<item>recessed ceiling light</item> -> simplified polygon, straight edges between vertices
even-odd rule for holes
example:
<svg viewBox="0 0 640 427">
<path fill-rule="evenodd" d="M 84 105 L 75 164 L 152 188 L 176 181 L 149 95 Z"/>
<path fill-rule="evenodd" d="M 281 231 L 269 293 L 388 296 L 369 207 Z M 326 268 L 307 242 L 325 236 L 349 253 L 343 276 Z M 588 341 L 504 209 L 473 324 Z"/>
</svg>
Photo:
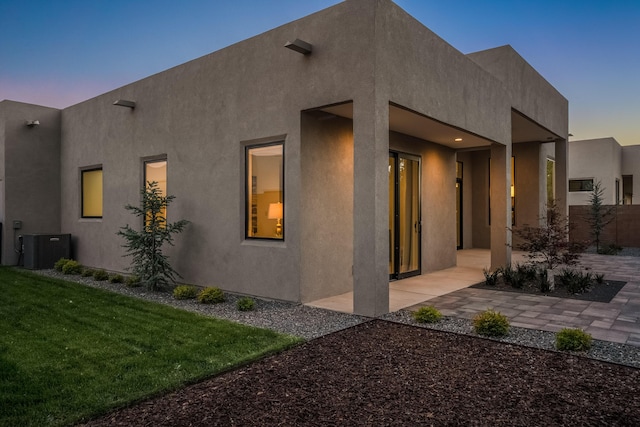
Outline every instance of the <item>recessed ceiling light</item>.
<svg viewBox="0 0 640 427">
<path fill-rule="evenodd" d="M 454 141 L 456 142 L 460 142 L 464 139 L 460 138 L 455 138 Z"/>
</svg>

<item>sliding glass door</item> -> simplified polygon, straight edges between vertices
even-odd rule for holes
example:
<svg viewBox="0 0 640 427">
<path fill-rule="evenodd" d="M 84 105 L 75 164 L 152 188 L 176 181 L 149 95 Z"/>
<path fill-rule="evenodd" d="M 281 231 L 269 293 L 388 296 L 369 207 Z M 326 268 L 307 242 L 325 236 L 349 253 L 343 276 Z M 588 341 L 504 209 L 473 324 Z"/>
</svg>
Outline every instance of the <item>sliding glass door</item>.
<svg viewBox="0 0 640 427">
<path fill-rule="evenodd" d="M 389 161 L 389 267 L 390 279 L 397 279 L 420 274 L 420 251 L 421 233 L 420 210 L 420 161 L 419 157 L 394 152 L 390 152 Z"/>
</svg>

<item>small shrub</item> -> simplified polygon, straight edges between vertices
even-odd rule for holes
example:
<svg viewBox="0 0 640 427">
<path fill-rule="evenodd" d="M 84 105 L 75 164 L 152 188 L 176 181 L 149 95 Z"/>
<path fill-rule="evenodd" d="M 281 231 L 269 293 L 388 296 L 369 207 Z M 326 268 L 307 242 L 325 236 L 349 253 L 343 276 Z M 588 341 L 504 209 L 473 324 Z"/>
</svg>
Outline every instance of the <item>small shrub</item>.
<svg viewBox="0 0 640 427">
<path fill-rule="evenodd" d="M 427 307 L 422 307 L 412 313 L 414 320 L 420 323 L 436 323 L 442 318 L 442 314 L 435 307 L 431 306 L 425 306 Z"/>
<path fill-rule="evenodd" d="M 111 274 L 110 276 L 109 274 L 108 281 L 111 283 L 123 283 L 124 279 L 125 278 L 121 275 L 119 274 Z"/>
<path fill-rule="evenodd" d="M 69 260 L 63 265 L 62 270 L 63 274 L 68 275 L 78 275 L 82 273 L 83 269 L 83 268 L 77 261 L 71 260 Z"/>
<path fill-rule="evenodd" d="M 480 335 L 492 337 L 497 337 L 507 335 L 510 326 L 507 317 L 504 315 L 491 309 L 479 313 L 474 317 L 473 322 L 475 332 Z"/>
<path fill-rule="evenodd" d="M 250 311 L 254 309 L 255 303 L 253 299 L 248 297 L 243 297 L 239 299 L 238 298 L 236 305 L 238 310 L 241 311 Z"/>
<path fill-rule="evenodd" d="M 595 278 L 596 283 L 601 284 L 605 283 L 604 282 L 604 274 L 597 274 L 596 273 Z"/>
<path fill-rule="evenodd" d="M 485 284 L 488 286 L 495 286 L 497 283 L 498 278 L 501 272 L 501 268 L 500 270 L 499 268 L 492 272 L 486 269 L 483 269 L 483 273 L 485 278 Z"/>
<path fill-rule="evenodd" d="M 141 281 L 139 277 L 135 275 L 134 275 L 127 277 L 125 281 L 125 285 L 128 287 L 137 287 L 141 285 Z"/>
<path fill-rule="evenodd" d="M 523 280 L 531 282 L 536 280 L 538 276 L 538 271 L 535 265 L 529 264 L 516 264 L 516 269 L 518 273 L 523 279 Z"/>
<path fill-rule="evenodd" d="M 584 273 L 571 270 L 565 269 L 560 276 L 560 284 L 565 287 L 566 287 L 569 292 L 575 294 L 580 294 L 588 291 L 594 281 L 593 275 L 589 272 Z"/>
<path fill-rule="evenodd" d="M 576 329 L 564 328 L 556 334 L 556 349 L 564 351 L 585 351 L 591 348 L 592 340 L 592 336 L 580 329 Z"/>
<path fill-rule="evenodd" d="M 224 292 L 220 288 L 216 287 L 207 287 L 200 292 L 197 297 L 199 302 L 205 304 L 220 303 L 225 301 Z"/>
<path fill-rule="evenodd" d="M 94 280 L 99 281 L 104 281 L 108 280 L 109 276 L 107 272 L 103 269 L 99 269 L 94 271 L 93 276 Z"/>
<path fill-rule="evenodd" d="M 180 285 L 175 287 L 173 291 L 173 297 L 178 300 L 195 298 L 198 294 L 197 288 L 192 285 Z"/>
<path fill-rule="evenodd" d="M 502 275 L 504 282 L 512 286 L 513 288 L 520 289 L 524 286 L 525 277 L 524 277 L 519 268 L 514 269 L 510 266 L 506 266 L 502 271 Z"/>
<path fill-rule="evenodd" d="M 54 269 L 62 273 L 64 265 L 68 262 L 73 260 L 65 258 L 60 258 L 59 260 L 55 262 L 54 267 Z"/>
<path fill-rule="evenodd" d="M 617 255 L 623 248 L 620 246 L 615 244 L 611 244 L 604 247 L 598 249 L 597 252 L 598 254 L 609 255 Z"/>
<path fill-rule="evenodd" d="M 84 268 L 81 274 L 82 277 L 93 277 L 95 270 L 90 268 Z"/>
</svg>

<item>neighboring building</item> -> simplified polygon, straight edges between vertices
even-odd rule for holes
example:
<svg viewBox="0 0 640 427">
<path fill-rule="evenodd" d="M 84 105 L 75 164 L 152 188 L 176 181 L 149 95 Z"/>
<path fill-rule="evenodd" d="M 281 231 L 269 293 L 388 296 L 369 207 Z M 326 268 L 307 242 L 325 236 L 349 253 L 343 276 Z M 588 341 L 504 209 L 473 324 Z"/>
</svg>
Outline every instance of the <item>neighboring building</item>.
<svg viewBox="0 0 640 427">
<path fill-rule="evenodd" d="M 569 157 L 568 172 L 569 177 L 568 198 L 569 205 L 588 205 L 594 183 L 600 182 L 604 190 L 603 195 L 604 203 L 612 205 L 618 203 L 628 205 L 634 204 L 633 188 L 640 189 L 640 145 L 622 146 L 612 137 L 597 139 L 570 141 L 568 145 L 568 153 Z M 636 197 L 635 204 L 639 204 L 640 200 Z"/>
<path fill-rule="evenodd" d="M 15 233 L 71 233 L 75 258 L 84 265 L 123 272 L 129 264 L 116 231 L 125 224 L 137 221 L 123 206 L 137 203 L 143 182 L 153 179 L 177 199 L 168 209 L 168 220 L 187 219 L 192 223 L 167 252 L 185 283 L 219 286 L 229 291 L 291 301 L 305 302 L 354 291 L 354 313 L 375 316 L 389 311 L 388 280 L 453 267 L 458 248 L 490 248 L 492 267 L 507 265 L 511 258 L 511 227 L 537 223 L 549 197 L 556 197 L 566 212 L 568 102 L 508 45 L 464 56 L 389 0 L 349 0 L 231 46 L 60 111 L 11 101 L 0 101 L 0 220 L 3 224 L 2 264 L 16 264 Z M 295 51 L 283 46 L 297 38 L 311 44 L 311 53 L 303 42 Z M 14 220 L 22 221 L 20 230 L 11 229 Z"/>
</svg>

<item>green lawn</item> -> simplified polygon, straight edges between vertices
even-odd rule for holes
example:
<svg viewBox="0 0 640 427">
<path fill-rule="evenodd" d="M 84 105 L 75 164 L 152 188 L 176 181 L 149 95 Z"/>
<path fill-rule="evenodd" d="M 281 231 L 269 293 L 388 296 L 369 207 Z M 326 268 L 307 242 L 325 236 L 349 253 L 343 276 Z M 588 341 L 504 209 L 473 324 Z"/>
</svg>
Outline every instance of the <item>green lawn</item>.
<svg viewBox="0 0 640 427">
<path fill-rule="evenodd" d="M 294 345 L 299 339 L 273 332 L 206 317 L 154 303 L 146 302 L 64 281 L 52 279 L 5 267 L 0 269 L 0 426 L 23 426 L 68 425 L 139 399 L 172 389 Z"/>
</svg>

